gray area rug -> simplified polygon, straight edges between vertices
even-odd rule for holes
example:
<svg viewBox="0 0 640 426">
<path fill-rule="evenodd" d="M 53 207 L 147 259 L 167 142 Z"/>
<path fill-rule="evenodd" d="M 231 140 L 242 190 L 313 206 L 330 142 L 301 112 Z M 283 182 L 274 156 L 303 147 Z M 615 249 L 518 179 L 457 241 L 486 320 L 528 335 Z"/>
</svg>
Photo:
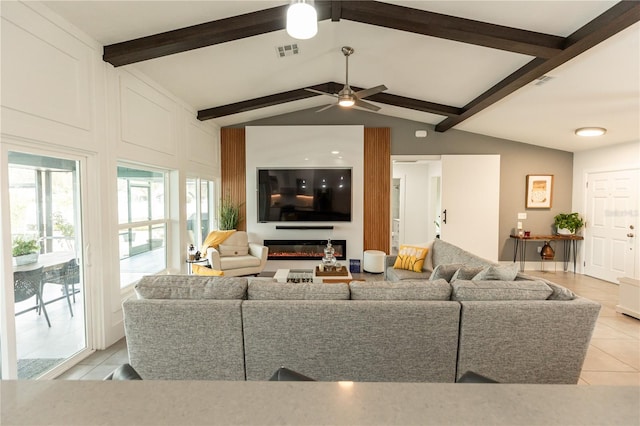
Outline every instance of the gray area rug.
<svg viewBox="0 0 640 426">
<path fill-rule="evenodd" d="M 62 358 L 27 358 L 27 359 L 18 359 L 18 379 L 33 379 L 65 360 Z"/>
</svg>

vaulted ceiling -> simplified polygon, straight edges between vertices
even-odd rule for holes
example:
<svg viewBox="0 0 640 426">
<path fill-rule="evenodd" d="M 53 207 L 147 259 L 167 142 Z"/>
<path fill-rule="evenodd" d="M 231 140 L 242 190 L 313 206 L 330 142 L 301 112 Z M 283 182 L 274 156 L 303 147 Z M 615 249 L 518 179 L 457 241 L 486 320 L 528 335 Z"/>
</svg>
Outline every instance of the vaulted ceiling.
<svg viewBox="0 0 640 426">
<path fill-rule="evenodd" d="M 349 81 L 354 89 L 385 84 L 389 90 L 366 99 L 382 108 L 375 113 L 399 117 L 434 125 L 438 132 L 452 128 L 570 151 L 640 140 L 640 2 L 584 1 L 435 1 L 315 1 L 319 17 L 319 34 L 311 40 L 294 40 L 284 32 L 287 1 L 71 1 L 51 1 L 44 4 L 104 45 L 104 60 L 117 67 L 132 67 L 141 71 L 198 110 L 198 118 L 224 126 L 333 103 L 330 97 L 314 95 L 303 88 L 337 92 L 344 83 L 344 57 L 339 49 L 346 44 L 356 49 L 349 61 Z M 604 126 L 609 132 L 601 138 L 586 140 L 573 135 L 575 127 Z M 296 44 L 298 54 L 279 57 L 277 47 Z"/>
</svg>

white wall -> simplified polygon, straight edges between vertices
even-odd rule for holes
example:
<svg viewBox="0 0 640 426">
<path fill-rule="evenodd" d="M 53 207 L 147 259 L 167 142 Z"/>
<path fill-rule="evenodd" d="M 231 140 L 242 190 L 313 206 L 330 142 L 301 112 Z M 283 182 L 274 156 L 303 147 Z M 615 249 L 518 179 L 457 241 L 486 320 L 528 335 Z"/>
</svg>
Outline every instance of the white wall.
<svg viewBox="0 0 640 426">
<path fill-rule="evenodd" d="M 132 290 L 121 291 L 119 283 L 119 267 L 116 174 L 117 162 L 123 160 L 170 170 L 170 223 L 168 247 L 168 270 L 176 272 L 184 269 L 184 250 L 186 241 L 185 192 L 185 177 L 218 178 L 220 174 L 219 159 L 218 127 L 210 123 L 198 122 L 195 110 L 137 71 L 134 66 L 116 69 L 102 60 L 102 46 L 39 3 L 2 2 L 2 111 L 1 142 L 5 149 L 52 153 L 59 156 L 72 155 L 87 159 L 87 179 L 83 184 L 83 209 L 85 276 L 87 292 L 94 296 L 90 314 L 95 327 L 91 347 L 103 348 L 123 337 L 121 302 Z M 2 287 L 6 294 L 11 283 L 10 224 L 6 198 L 3 194 L 0 233 L 2 237 Z M 6 156 L 2 156 L 2 175 L 6 176 Z M 2 192 L 6 193 L 6 181 L 2 181 Z"/>
<path fill-rule="evenodd" d="M 250 241 L 261 242 L 265 239 L 347 239 L 347 259 L 362 259 L 363 243 L 363 186 L 364 126 L 247 126 L 246 131 L 246 176 L 247 188 L 246 199 L 247 229 Z M 257 223 L 257 169 L 265 167 L 333 167 L 352 168 L 352 222 L 312 222 L 300 223 L 307 225 L 334 225 L 334 230 L 275 230 L 276 223 Z M 291 262 L 269 260 L 266 269 L 271 270 L 291 267 Z M 307 268 L 313 267 L 317 262 L 307 261 L 296 261 L 296 266 Z M 331 154 L 336 150 L 340 154 Z"/>
</svg>

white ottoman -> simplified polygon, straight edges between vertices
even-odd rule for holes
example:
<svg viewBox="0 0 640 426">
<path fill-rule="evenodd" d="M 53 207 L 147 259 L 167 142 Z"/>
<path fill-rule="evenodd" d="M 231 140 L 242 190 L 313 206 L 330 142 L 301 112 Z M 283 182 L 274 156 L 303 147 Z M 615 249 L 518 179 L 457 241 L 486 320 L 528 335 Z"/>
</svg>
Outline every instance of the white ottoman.
<svg viewBox="0 0 640 426">
<path fill-rule="evenodd" d="M 382 251 L 376 250 L 364 250 L 363 271 L 371 273 L 383 273 L 385 268 L 385 259 L 386 253 Z"/>
</svg>

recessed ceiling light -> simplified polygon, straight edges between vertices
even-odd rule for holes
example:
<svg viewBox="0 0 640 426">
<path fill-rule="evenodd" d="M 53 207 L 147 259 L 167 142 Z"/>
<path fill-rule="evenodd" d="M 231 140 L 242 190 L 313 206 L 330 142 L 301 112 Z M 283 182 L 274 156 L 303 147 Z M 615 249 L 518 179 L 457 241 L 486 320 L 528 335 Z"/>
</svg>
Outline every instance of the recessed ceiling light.
<svg viewBox="0 0 640 426">
<path fill-rule="evenodd" d="M 604 135 L 606 133 L 606 129 L 601 127 L 582 127 L 584 128 L 579 128 L 575 130 L 575 134 L 579 136 L 589 137 L 598 136 Z"/>
<path fill-rule="evenodd" d="M 335 155 L 339 154 L 339 151 L 331 151 L 331 153 Z"/>
</svg>

